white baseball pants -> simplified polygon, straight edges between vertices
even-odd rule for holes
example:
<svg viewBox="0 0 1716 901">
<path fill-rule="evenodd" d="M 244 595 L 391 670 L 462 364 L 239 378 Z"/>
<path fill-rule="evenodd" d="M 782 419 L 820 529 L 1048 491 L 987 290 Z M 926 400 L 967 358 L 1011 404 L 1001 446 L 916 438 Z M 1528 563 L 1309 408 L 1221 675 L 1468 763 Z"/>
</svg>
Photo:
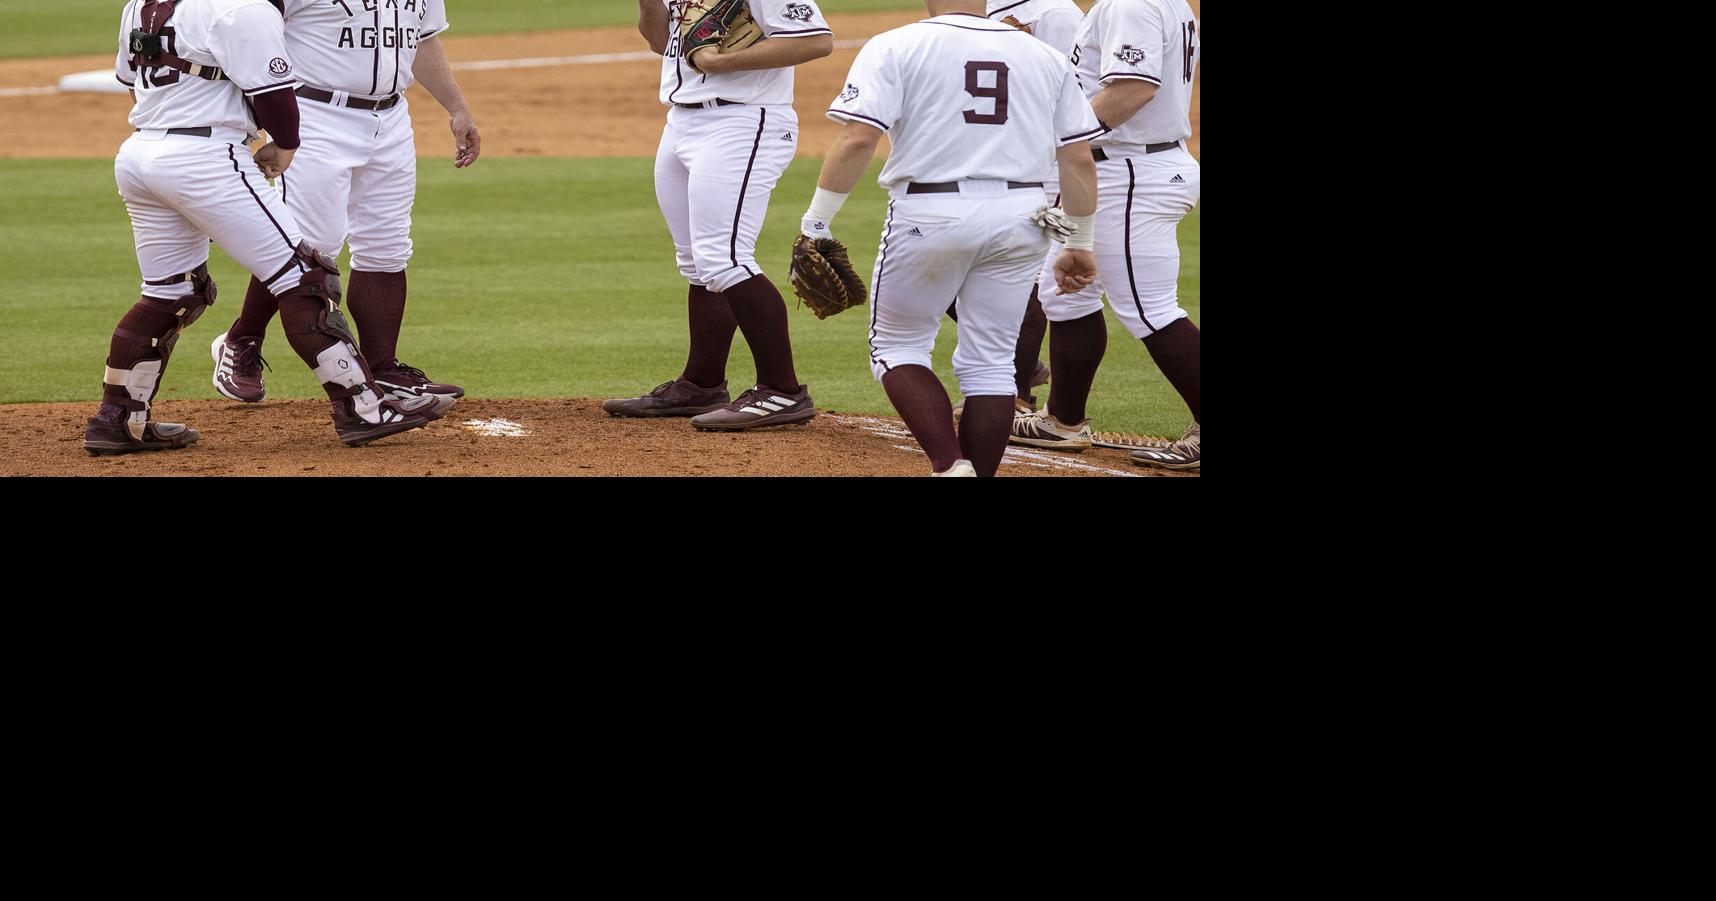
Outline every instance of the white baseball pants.
<svg viewBox="0 0 1716 901">
<path fill-rule="evenodd" d="M 116 183 L 131 216 L 137 260 L 145 283 L 184 274 L 207 262 L 211 239 L 278 295 L 298 287 L 304 268 L 295 254 L 302 235 L 294 217 L 270 187 L 247 150 L 243 131 L 215 128 L 212 137 L 169 135 L 161 130 L 139 131 L 123 144 L 115 160 Z M 189 281 L 168 285 L 141 285 L 141 293 L 155 298 L 178 299 L 192 293 Z"/>
<path fill-rule="evenodd" d="M 753 257 L 773 189 L 796 154 L 798 119 L 791 106 L 739 105 L 696 109 L 670 108 L 656 160 L 655 177 L 658 203 L 674 241 L 679 269 L 688 281 L 718 293 L 763 273 Z"/>
<path fill-rule="evenodd" d="M 276 181 L 282 198 L 298 219 L 313 247 L 335 258 L 349 241 L 352 270 L 393 273 L 405 271 L 414 250 L 410 231 L 417 184 L 415 141 L 408 105 L 404 100 L 388 110 L 377 112 L 300 99 L 301 145 L 289 171 Z"/>
<path fill-rule="evenodd" d="M 1053 245 L 1039 280 L 1039 296 L 1047 318 L 1053 322 L 1074 320 L 1101 311 L 1103 294 L 1129 333 L 1139 340 L 1188 315 L 1178 304 L 1177 287 L 1181 260 L 1176 229 L 1201 196 L 1201 167 L 1183 147 L 1131 158 L 1098 162 L 1098 204 L 1094 250 L 1098 268 L 1098 280 L 1075 295 L 1057 296 L 1052 264 L 1062 247 Z"/>
<path fill-rule="evenodd" d="M 931 356 L 943 315 L 957 296 L 958 342 L 952 361 L 962 395 L 1014 395 L 1014 352 L 1031 289 L 1049 240 L 1031 218 L 1045 203 L 1040 188 L 1008 189 L 1005 181 L 963 181 L 959 193 L 907 194 L 905 184 L 895 186 L 872 279 L 870 344 L 873 375 L 879 380 L 891 369 L 903 365 L 931 366 Z"/>
</svg>

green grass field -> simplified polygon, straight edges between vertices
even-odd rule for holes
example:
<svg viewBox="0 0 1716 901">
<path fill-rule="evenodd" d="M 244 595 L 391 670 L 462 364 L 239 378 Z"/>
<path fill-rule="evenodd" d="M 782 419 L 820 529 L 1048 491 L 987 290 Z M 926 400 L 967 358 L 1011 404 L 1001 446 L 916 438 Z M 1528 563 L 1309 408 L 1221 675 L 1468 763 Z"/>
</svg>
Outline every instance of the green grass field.
<svg viewBox="0 0 1716 901">
<path fill-rule="evenodd" d="M 485 159 L 471 170 L 456 172 L 439 160 L 422 161 L 411 300 L 401 344 L 406 361 L 466 386 L 477 397 L 617 396 L 634 394 L 678 373 L 686 350 L 685 289 L 674 265 L 672 245 L 654 201 L 650 160 Z M 136 300 L 138 276 L 127 218 L 107 161 L 7 161 L 0 164 L 0 194 L 9 199 L 0 229 L 0 327 L 9 348 L 0 357 L 0 403 L 93 400 L 98 396 L 102 362 L 114 322 Z M 799 370 L 820 406 L 846 411 L 890 413 L 887 398 L 867 371 L 866 307 L 823 321 L 795 308 L 791 320 Z M 1177 435 L 1187 422 L 1186 410 L 1140 347 L 1111 320 L 1111 345 L 1090 406 L 1098 428 Z M 218 250 L 213 257 L 222 298 L 181 340 L 161 397 L 215 399 L 206 345 L 236 317 L 247 277 Z M 800 159 L 778 187 L 761 242 L 759 260 L 782 286 L 798 218 L 813 189 L 819 163 Z M 883 193 L 867 180 L 835 223 L 868 280 L 885 206 Z M 309 371 L 291 353 L 277 322 L 268 339 L 271 397 L 320 397 Z M 1196 212 L 1182 226 L 1184 300 L 1195 319 L 1199 316 L 1199 217 Z M 728 370 L 736 388 L 747 387 L 754 370 L 741 340 Z M 957 328 L 948 322 L 938 345 L 937 368 L 954 391 L 949 362 Z"/>
<path fill-rule="evenodd" d="M 67 55 L 115 51 L 122 0 L 2 0 L 0 7 L 5 12 L 7 27 L 0 31 L 0 58 Z M 635 25 L 638 13 L 636 3 L 631 0 L 450 0 L 447 5 L 453 35 Z M 854 12 L 918 7 L 912 0 L 820 0 L 824 12 Z"/>
</svg>

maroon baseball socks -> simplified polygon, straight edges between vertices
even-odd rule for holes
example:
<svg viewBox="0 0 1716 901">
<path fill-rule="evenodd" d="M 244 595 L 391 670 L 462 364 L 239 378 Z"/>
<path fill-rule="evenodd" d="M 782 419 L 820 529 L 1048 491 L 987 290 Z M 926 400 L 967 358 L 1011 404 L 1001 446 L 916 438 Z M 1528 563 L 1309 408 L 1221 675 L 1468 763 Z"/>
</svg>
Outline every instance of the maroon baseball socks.
<svg viewBox="0 0 1716 901">
<path fill-rule="evenodd" d="M 742 332 L 755 360 L 759 385 L 787 394 L 797 394 L 804 389 L 797 379 L 789 333 L 787 308 L 783 297 L 767 277 L 758 275 L 731 287 L 724 292 L 738 327 Z"/>
<path fill-rule="evenodd" d="M 1187 318 L 1181 318 L 1142 340 L 1158 367 L 1186 402 L 1195 422 L 1201 423 L 1201 330 Z"/>
<path fill-rule="evenodd" d="M 364 358 L 378 371 L 393 368 L 397 358 L 397 346 L 407 298 L 407 277 L 405 271 L 388 273 L 353 270 L 348 278 L 346 303 L 361 340 Z"/>
<path fill-rule="evenodd" d="M 992 477 L 996 475 L 1009 441 L 1015 413 L 1014 398 L 1002 395 L 966 396 L 958 429 L 958 443 L 965 459 L 971 462 L 978 477 Z"/>
<path fill-rule="evenodd" d="M 962 457 L 961 443 L 953 426 L 951 401 L 941 382 L 930 369 L 917 365 L 896 366 L 883 375 L 882 384 L 891 402 L 929 459 L 935 472 L 944 472 Z M 1012 401 L 1007 397 L 1007 422 L 1010 429 Z M 965 416 L 970 416 L 971 401 L 986 398 L 968 398 Z M 1003 432 L 1003 446 L 1007 440 Z"/>
<path fill-rule="evenodd" d="M 726 295 L 711 292 L 702 285 L 689 285 L 688 297 L 689 347 L 687 362 L 681 378 L 703 388 L 714 389 L 726 383 L 726 369 L 733 337 L 738 325 Z"/>
<path fill-rule="evenodd" d="M 240 314 L 227 333 L 229 340 L 235 341 L 240 338 L 253 338 L 260 342 L 264 339 L 267 327 L 279 309 L 277 297 L 257 278 L 253 275 L 248 286 Z"/>
<path fill-rule="evenodd" d="M 1077 426 L 1087 419 L 1085 407 L 1097 371 L 1106 352 L 1107 330 L 1103 312 L 1099 311 L 1078 319 L 1052 323 L 1049 329 L 1050 363 L 1053 374 L 1048 402 L 1048 411 L 1058 421 L 1069 426 Z"/>
<path fill-rule="evenodd" d="M 1035 405 L 1035 400 L 1031 393 L 1032 381 L 1038 367 L 1043 344 L 1048 328 L 1048 322 L 1039 298 L 1038 288 L 1033 287 L 1016 346 L 1015 356 L 1017 396 Z"/>
</svg>

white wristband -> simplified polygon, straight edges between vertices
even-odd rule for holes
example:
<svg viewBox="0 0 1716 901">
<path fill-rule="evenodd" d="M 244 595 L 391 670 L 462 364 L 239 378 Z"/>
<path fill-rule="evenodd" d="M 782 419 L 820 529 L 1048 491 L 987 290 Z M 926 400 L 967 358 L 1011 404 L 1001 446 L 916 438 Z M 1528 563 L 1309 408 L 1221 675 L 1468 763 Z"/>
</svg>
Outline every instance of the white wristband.
<svg viewBox="0 0 1716 901">
<path fill-rule="evenodd" d="M 819 187 L 816 191 L 810 206 L 806 213 L 806 218 L 811 218 L 828 221 L 834 218 L 847 200 L 849 194 L 832 192 Z"/>
<path fill-rule="evenodd" d="M 1096 216 L 1092 215 L 1081 217 L 1067 216 L 1068 221 L 1077 228 L 1064 244 L 1065 249 L 1083 251 L 1092 251 L 1094 246 L 1094 227 Z"/>
</svg>

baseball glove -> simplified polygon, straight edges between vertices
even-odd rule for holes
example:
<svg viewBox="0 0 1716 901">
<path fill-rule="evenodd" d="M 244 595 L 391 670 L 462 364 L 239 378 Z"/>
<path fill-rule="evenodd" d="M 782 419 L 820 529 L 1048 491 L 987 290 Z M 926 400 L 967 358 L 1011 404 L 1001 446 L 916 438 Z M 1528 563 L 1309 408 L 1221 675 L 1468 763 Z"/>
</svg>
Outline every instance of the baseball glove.
<svg viewBox="0 0 1716 901">
<path fill-rule="evenodd" d="M 850 262 L 847 249 L 835 238 L 813 238 L 801 234 L 794 242 L 790 278 L 795 292 L 803 304 L 811 309 L 820 320 L 856 306 L 864 305 L 868 298 L 867 289 Z"/>
<path fill-rule="evenodd" d="M 701 71 L 692 60 L 693 51 L 714 45 L 717 53 L 727 53 L 748 48 L 764 37 L 761 27 L 757 25 L 744 0 L 690 0 L 682 14 L 680 25 L 681 53 L 694 70 Z"/>
</svg>

